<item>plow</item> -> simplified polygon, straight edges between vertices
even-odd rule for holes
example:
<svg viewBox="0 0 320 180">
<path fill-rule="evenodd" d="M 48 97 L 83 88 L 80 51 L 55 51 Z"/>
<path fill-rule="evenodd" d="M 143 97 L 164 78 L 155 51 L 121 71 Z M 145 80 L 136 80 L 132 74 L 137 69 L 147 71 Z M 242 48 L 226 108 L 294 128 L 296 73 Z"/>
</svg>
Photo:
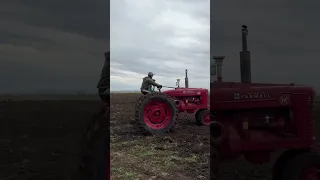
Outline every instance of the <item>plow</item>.
<svg viewBox="0 0 320 180">
<path fill-rule="evenodd" d="M 271 154 L 280 151 L 284 152 L 278 158 L 273 166 L 273 180 L 316 180 L 320 179 L 319 173 L 320 163 L 320 157 L 317 150 L 316 141 L 314 105 L 315 91 L 310 87 L 292 84 L 278 84 L 256 83 L 251 83 L 251 65 L 250 52 L 247 45 L 247 39 L 248 31 L 247 26 L 242 25 L 242 50 L 240 53 L 241 82 L 224 82 L 222 75 L 222 66 L 225 56 L 213 56 L 214 63 L 211 67 L 211 75 L 216 78 L 210 85 L 211 92 L 210 97 L 210 101 L 211 123 L 210 127 L 211 135 L 211 179 L 219 179 L 219 168 L 222 163 L 228 160 L 234 160 L 241 156 L 251 163 L 256 164 L 269 163 Z"/>
</svg>

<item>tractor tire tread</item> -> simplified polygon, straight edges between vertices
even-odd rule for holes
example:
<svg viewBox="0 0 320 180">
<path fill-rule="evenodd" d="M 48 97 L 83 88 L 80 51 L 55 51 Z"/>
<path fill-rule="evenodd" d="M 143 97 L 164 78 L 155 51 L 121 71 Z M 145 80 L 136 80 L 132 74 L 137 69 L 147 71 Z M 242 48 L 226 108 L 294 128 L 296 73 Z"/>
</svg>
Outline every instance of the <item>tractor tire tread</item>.
<svg viewBox="0 0 320 180">
<path fill-rule="evenodd" d="M 95 155 L 95 144 L 100 143 L 102 143 L 98 140 L 102 138 L 105 136 L 109 136 L 109 123 L 108 118 L 109 106 L 105 105 L 103 105 L 99 110 L 99 111 L 92 116 L 92 120 L 88 123 L 87 128 L 82 141 L 82 148 L 80 154 L 80 163 L 79 170 L 83 175 L 92 176 L 93 174 L 93 170 L 94 162 L 98 159 L 94 157 Z"/>
</svg>

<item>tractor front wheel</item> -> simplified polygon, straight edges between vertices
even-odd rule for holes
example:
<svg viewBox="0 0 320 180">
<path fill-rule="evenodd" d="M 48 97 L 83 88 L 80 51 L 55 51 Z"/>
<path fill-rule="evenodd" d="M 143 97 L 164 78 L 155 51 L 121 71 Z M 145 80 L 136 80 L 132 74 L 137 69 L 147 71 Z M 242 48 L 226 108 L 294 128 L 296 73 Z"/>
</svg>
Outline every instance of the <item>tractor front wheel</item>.
<svg viewBox="0 0 320 180">
<path fill-rule="evenodd" d="M 284 168 L 283 172 L 282 177 L 283 180 L 320 180 L 320 155 L 314 152 L 306 152 L 297 155 L 289 162 L 287 164 Z"/>
<path fill-rule="evenodd" d="M 198 110 L 198 111 L 195 116 L 197 117 L 195 117 L 196 119 L 196 124 L 199 126 L 205 125 L 208 126 L 210 125 L 210 113 L 209 109 L 200 109 L 202 110 Z"/>
<path fill-rule="evenodd" d="M 282 174 L 284 170 L 284 169 L 288 164 L 295 156 L 300 154 L 303 153 L 310 152 L 303 149 L 299 150 L 293 149 L 284 152 L 280 155 L 276 161 L 273 166 L 273 180 L 283 180 L 282 178 Z"/>
<path fill-rule="evenodd" d="M 158 93 L 154 92 L 155 93 L 148 94 L 141 97 L 138 101 L 136 105 L 135 114 L 135 118 L 139 128 L 139 130 L 143 132 L 143 134 L 158 134 L 167 132 L 171 130 L 177 118 L 178 113 L 177 107 L 172 98 L 166 94 L 162 93 Z"/>
</svg>

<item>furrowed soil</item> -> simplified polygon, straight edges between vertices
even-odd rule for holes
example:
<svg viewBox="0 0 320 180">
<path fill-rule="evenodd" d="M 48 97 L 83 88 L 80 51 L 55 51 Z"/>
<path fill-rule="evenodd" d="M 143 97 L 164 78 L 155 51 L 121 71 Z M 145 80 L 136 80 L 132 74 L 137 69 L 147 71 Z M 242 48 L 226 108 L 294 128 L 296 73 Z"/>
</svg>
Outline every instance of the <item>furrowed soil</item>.
<svg viewBox="0 0 320 180">
<path fill-rule="evenodd" d="M 194 115 L 181 114 L 174 131 L 163 135 L 151 136 L 144 136 L 134 128 L 132 124 L 134 121 L 134 112 L 136 101 L 140 94 L 113 94 L 111 98 L 111 119 L 110 117 L 111 127 L 111 179 L 118 180 L 122 180 L 139 179 L 143 180 L 152 179 L 175 180 L 179 179 L 184 180 L 209 179 L 209 152 L 210 148 L 209 143 L 209 127 L 204 126 L 200 127 L 195 125 Z"/>
<path fill-rule="evenodd" d="M 0 107 L 0 180 L 67 180 L 72 179 L 81 180 L 81 176 L 77 173 L 81 143 L 87 124 L 91 121 L 92 115 L 98 111 L 101 104 L 98 98 L 79 97 L 61 97 L 70 100 L 60 100 L 61 96 L 55 97 L 11 97 L 1 96 Z M 209 179 L 208 157 L 209 153 L 209 127 L 199 127 L 195 125 L 193 116 L 189 118 L 181 118 L 174 132 L 157 137 L 143 136 L 132 127 L 136 99 L 140 94 L 112 94 L 111 100 L 112 104 L 110 112 L 111 134 L 111 180 L 150 179 Z M 3 101 L 7 99 L 12 99 L 12 101 Z M 32 101 L 24 99 L 37 99 Z M 41 99 L 51 99 L 47 101 Z"/>
<path fill-rule="evenodd" d="M 35 101 L 0 101 L 0 180 L 82 180 L 77 172 L 81 143 L 87 124 L 91 119 L 93 114 L 98 111 L 101 104 L 96 98 L 83 98 L 77 97 L 76 99 L 43 101 L 40 97 Z M 209 179 L 209 128 L 195 126 L 194 115 L 181 114 L 174 131 L 160 136 L 143 136 L 133 127 L 135 103 L 140 94 L 118 93 L 120 94 L 112 94 L 111 99 L 112 104 L 110 117 L 111 131 L 111 180 L 133 180 L 137 179 L 144 180 L 152 179 L 167 180 L 184 180 Z M 236 180 L 241 179 L 266 179 L 271 180 L 271 171 L 272 163 L 256 166 L 250 164 L 240 158 L 234 161 L 227 162 L 222 165 L 222 179 Z M 60 97 L 49 97 L 46 99 L 55 99 Z"/>
<path fill-rule="evenodd" d="M 40 101 L 24 101 L 0 102 L 0 157 L 0 180 L 7 180 L 82 180 L 78 173 L 79 161 L 79 154 L 82 140 L 85 130 L 87 124 L 90 120 L 92 115 L 99 107 L 99 101 Z"/>
</svg>

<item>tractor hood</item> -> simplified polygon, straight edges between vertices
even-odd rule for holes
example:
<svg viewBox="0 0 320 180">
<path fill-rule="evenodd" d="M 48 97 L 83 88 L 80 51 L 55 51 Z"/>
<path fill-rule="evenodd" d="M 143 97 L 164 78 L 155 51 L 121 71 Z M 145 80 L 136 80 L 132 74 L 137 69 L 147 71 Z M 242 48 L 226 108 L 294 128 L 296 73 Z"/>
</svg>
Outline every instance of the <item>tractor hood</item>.
<svg viewBox="0 0 320 180">
<path fill-rule="evenodd" d="M 200 95 L 203 93 L 208 93 L 208 90 L 207 89 L 199 88 L 176 88 L 173 90 L 167 90 L 162 92 L 171 96 L 183 96 L 181 95 L 185 96 L 187 94 L 191 96 Z"/>
</svg>

